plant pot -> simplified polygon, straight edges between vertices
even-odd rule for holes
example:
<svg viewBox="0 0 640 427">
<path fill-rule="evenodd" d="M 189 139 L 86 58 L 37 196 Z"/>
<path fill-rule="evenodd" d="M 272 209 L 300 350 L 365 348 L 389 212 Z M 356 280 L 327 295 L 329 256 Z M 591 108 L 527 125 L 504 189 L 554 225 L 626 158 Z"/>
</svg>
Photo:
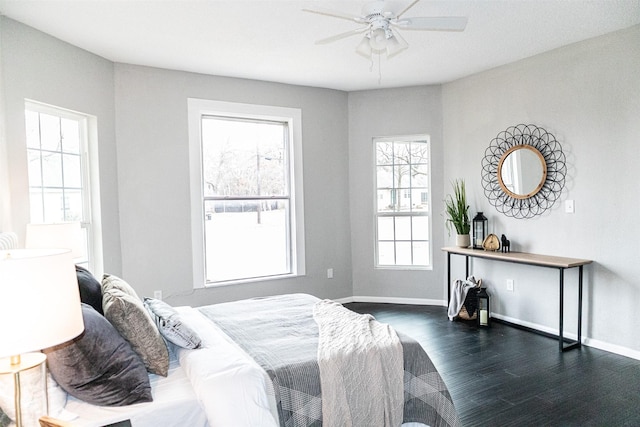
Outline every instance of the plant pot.
<svg viewBox="0 0 640 427">
<path fill-rule="evenodd" d="M 456 236 L 456 246 L 460 247 L 465 248 L 470 246 L 470 234 L 466 234 L 462 235 L 458 234 Z"/>
</svg>

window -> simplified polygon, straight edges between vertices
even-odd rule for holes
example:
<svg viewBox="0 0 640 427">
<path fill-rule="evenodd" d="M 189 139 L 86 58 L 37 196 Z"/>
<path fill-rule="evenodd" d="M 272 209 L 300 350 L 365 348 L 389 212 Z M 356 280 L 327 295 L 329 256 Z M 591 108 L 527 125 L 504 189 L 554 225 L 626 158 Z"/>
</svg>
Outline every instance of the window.
<svg viewBox="0 0 640 427">
<path fill-rule="evenodd" d="M 431 267 L 431 234 L 430 177 L 429 143 L 426 135 L 392 138 L 374 138 L 375 151 L 377 203 L 375 207 L 376 217 L 376 266 L 382 268 L 402 267 L 423 268 Z"/>
<path fill-rule="evenodd" d="M 263 280 L 304 274 L 304 244 L 302 222 L 302 188 L 300 110 L 190 99 L 189 106 L 192 183 L 192 229 L 195 253 L 194 272 L 197 286 L 229 284 L 239 282 Z"/>
<path fill-rule="evenodd" d="M 95 118 L 63 109 L 34 102 L 29 100 L 25 105 L 26 142 L 27 148 L 30 208 L 30 223 L 41 223 L 80 222 L 83 232 L 86 258 L 78 262 L 95 272 L 102 271 L 101 248 L 101 240 L 98 232 L 99 214 L 92 215 L 92 206 L 97 202 L 94 198 L 99 191 L 90 184 L 97 184 L 97 180 L 91 180 L 90 168 L 89 137 L 95 127 Z"/>
</svg>

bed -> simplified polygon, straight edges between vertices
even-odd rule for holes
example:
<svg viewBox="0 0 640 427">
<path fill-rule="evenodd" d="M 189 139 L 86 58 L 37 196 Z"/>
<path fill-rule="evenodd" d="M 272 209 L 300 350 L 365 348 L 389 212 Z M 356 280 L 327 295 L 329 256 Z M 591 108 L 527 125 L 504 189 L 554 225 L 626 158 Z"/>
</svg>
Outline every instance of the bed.
<svg viewBox="0 0 640 427">
<path fill-rule="evenodd" d="M 149 298 L 141 299 L 124 280 L 107 274 L 99 284 L 87 271 L 78 270 L 85 332 L 71 344 L 45 351 L 52 382 L 68 394 L 57 408 L 52 408 L 50 387 L 50 415 L 69 421 L 76 427 L 102 427 L 123 422 L 134 427 L 206 427 L 229 426 L 234 427 L 363 426 L 458 426 L 459 421 L 449 393 L 440 375 L 419 343 L 366 315 L 357 314 L 330 300 L 321 300 L 308 294 L 292 294 L 242 300 L 199 307 L 172 307 L 164 302 Z M 79 376 L 86 369 L 101 369 L 107 364 L 105 372 L 86 374 L 101 380 L 89 387 Z M 115 391 L 121 400 L 104 405 L 102 399 Z M 126 366 L 126 371 L 110 371 L 116 362 Z M 131 365 L 135 365 L 137 377 L 128 377 Z M 163 368 L 156 364 L 164 352 Z M 142 397 L 129 404 L 136 392 Z M 130 389 L 120 391 L 118 381 Z M 124 309 L 115 315 L 114 306 Z M 73 387 L 80 380 L 80 390 Z"/>
<path fill-rule="evenodd" d="M 315 324 L 313 309 L 321 300 L 305 293 L 251 299 L 202 307 L 176 307 L 181 324 L 197 332 L 201 343 L 199 349 L 187 349 L 169 343 L 171 358 L 169 375 L 165 378 L 151 374 L 154 402 L 114 408 L 99 407 L 71 398 L 65 408 L 79 416 L 73 423 L 80 427 L 97 427 L 128 418 L 134 427 L 157 426 L 274 426 L 322 426 L 322 402 L 319 383 L 308 379 L 317 374 L 319 329 Z M 402 422 L 404 426 L 437 426 L 460 425 L 444 382 L 419 344 L 407 336 L 398 334 L 403 349 L 404 375 L 402 381 L 404 389 Z M 284 383 L 282 377 L 293 377 L 292 383 Z"/>
</svg>

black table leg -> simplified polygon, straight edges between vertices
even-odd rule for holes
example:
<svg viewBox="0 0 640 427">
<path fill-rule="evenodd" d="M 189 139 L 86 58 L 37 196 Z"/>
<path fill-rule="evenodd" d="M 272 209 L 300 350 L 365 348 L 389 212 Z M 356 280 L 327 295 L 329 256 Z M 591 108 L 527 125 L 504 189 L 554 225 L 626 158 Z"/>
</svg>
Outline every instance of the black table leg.
<svg viewBox="0 0 640 427">
<path fill-rule="evenodd" d="M 581 346 L 582 324 L 582 310 L 583 288 L 583 267 L 582 264 L 579 268 L 578 294 L 578 319 L 577 338 L 578 346 Z"/>
<path fill-rule="evenodd" d="M 578 315 L 577 336 L 577 340 L 573 340 L 565 339 L 563 335 L 563 327 L 564 281 L 564 268 L 560 268 L 560 311 L 559 334 L 559 343 L 560 351 L 565 351 L 581 347 L 581 329 L 582 307 L 582 271 L 583 267 L 579 265 L 578 292 Z M 564 344 L 566 341 L 567 345 Z"/>
<path fill-rule="evenodd" d="M 465 269 L 466 274 L 464 279 L 467 279 L 469 277 L 470 271 L 470 257 L 468 256 L 466 256 L 466 271 Z"/>
<path fill-rule="evenodd" d="M 451 252 L 447 252 L 447 285 L 448 295 L 447 306 L 449 305 L 451 296 Z"/>
<path fill-rule="evenodd" d="M 564 269 L 560 268 L 559 271 L 560 276 L 559 277 L 559 350 L 562 351 L 564 350 L 563 323 L 564 303 Z"/>
</svg>

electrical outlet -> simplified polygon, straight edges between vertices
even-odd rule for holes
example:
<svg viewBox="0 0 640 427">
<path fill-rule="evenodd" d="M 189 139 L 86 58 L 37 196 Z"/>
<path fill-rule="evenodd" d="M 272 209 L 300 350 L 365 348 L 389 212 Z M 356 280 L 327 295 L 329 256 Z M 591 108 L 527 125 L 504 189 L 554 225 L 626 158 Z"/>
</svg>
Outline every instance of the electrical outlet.
<svg viewBox="0 0 640 427">
<path fill-rule="evenodd" d="M 507 279 L 506 282 L 507 291 L 513 292 L 514 290 L 514 280 L 512 279 Z"/>
<path fill-rule="evenodd" d="M 333 268 L 328 268 L 327 271 L 327 278 L 329 279 L 333 279 L 334 275 L 334 273 Z"/>
<path fill-rule="evenodd" d="M 154 299 L 162 300 L 162 292 L 161 290 L 158 290 L 154 291 Z"/>
</svg>

